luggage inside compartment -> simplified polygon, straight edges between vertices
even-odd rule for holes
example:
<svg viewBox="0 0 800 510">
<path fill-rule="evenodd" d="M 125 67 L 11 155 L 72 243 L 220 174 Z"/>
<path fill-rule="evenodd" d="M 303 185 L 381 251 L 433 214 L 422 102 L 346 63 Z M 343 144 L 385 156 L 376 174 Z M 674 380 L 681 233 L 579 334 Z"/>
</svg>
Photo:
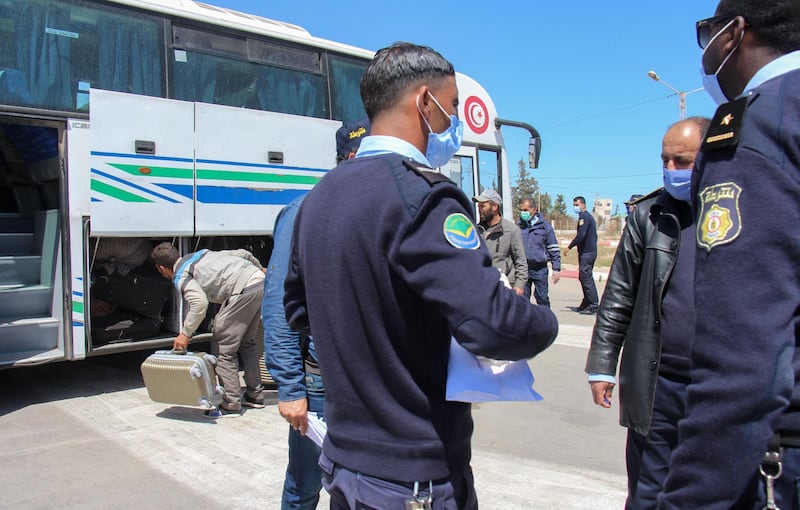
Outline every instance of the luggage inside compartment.
<svg viewBox="0 0 800 510">
<path fill-rule="evenodd" d="M 165 317 L 168 313 L 172 287 L 171 281 L 163 277 L 149 258 L 152 242 L 143 238 L 94 238 L 92 248 L 90 297 L 91 337 L 93 346 L 144 340 L 162 336 L 165 328 Z"/>
<path fill-rule="evenodd" d="M 94 346 L 106 344 L 141 340 L 157 336 L 164 321 L 162 317 L 154 318 L 141 315 L 122 309 L 118 309 L 113 312 L 102 317 L 93 318 L 91 329 L 92 338 Z"/>
</svg>

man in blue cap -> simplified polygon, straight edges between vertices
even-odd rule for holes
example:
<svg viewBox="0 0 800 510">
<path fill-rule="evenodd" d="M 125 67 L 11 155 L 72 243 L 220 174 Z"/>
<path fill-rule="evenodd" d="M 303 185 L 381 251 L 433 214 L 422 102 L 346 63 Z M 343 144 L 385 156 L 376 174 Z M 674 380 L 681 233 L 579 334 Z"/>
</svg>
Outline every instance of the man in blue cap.
<svg viewBox="0 0 800 510">
<path fill-rule="evenodd" d="M 314 510 L 317 506 L 322 485 L 322 472 L 318 464 L 321 449 L 309 439 L 304 437 L 308 429 L 308 413 L 313 412 L 323 420 L 325 393 L 313 338 L 291 330 L 286 321 L 283 304 L 284 285 L 291 254 L 291 240 L 296 214 L 305 196 L 301 196 L 285 206 L 276 219 L 273 233 L 274 247 L 266 272 L 262 310 L 265 334 L 264 339 L 267 366 L 278 387 L 278 411 L 290 425 L 289 436 L 289 461 L 287 466 L 280 510 Z M 369 122 L 367 118 L 356 122 L 344 125 L 336 131 L 337 163 L 353 157 L 361 141 L 369 133 Z"/>
</svg>

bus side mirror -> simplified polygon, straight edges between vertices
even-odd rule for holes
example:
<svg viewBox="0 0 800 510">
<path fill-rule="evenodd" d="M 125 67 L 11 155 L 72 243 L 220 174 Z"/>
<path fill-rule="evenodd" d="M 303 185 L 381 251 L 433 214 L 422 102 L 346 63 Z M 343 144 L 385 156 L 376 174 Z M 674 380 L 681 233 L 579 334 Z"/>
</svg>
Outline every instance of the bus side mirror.
<svg viewBox="0 0 800 510">
<path fill-rule="evenodd" d="M 541 137 L 531 137 L 529 140 L 529 145 L 528 149 L 529 155 L 529 168 L 534 169 L 538 168 L 539 159 L 541 152 Z"/>
</svg>

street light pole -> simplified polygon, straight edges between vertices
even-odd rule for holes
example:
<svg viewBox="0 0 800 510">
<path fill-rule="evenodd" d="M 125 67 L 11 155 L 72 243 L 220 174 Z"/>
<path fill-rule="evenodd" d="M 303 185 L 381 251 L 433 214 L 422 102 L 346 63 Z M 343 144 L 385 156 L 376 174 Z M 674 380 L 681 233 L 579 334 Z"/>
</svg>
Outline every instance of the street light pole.
<svg viewBox="0 0 800 510">
<path fill-rule="evenodd" d="M 649 70 L 647 74 L 651 79 L 664 85 L 670 89 L 676 94 L 678 95 L 679 101 L 680 120 L 684 119 L 686 116 L 686 96 L 690 94 L 704 89 L 701 87 L 688 91 L 681 91 L 661 79 L 655 71 Z"/>
</svg>

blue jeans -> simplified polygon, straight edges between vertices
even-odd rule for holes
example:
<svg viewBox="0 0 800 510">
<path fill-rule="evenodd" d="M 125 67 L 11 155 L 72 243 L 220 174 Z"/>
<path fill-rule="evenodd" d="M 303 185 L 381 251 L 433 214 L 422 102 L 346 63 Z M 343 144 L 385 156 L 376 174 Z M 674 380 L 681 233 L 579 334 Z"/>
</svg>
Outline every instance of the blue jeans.
<svg viewBox="0 0 800 510">
<path fill-rule="evenodd" d="M 319 500 L 319 493 L 322 487 L 322 472 L 318 464 L 321 450 L 311 441 L 289 426 L 289 461 L 287 467 L 281 506 L 281 510 L 314 510 Z M 305 379 L 309 412 L 316 412 L 320 417 L 324 417 L 324 390 L 321 376 L 313 374 L 306 373 Z"/>
<path fill-rule="evenodd" d="M 594 253 L 579 254 L 579 280 L 581 284 L 583 293 L 583 300 L 580 306 L 598 306 L 598 295 L 593 277 L 593 269 L 597 254 Z"/>
<path fill-rule="evenodd" d="M 525 288 L 525 295 L 528 300 L 530 300 L 532 286 L 534 291 L 533 294 L 537 304 L 540 305 L 550 307 L 548 278 L 549 272 L 547 265 L 538 269 L 529 269 L 528 274 L 528 279 Z"/>
</svg>

